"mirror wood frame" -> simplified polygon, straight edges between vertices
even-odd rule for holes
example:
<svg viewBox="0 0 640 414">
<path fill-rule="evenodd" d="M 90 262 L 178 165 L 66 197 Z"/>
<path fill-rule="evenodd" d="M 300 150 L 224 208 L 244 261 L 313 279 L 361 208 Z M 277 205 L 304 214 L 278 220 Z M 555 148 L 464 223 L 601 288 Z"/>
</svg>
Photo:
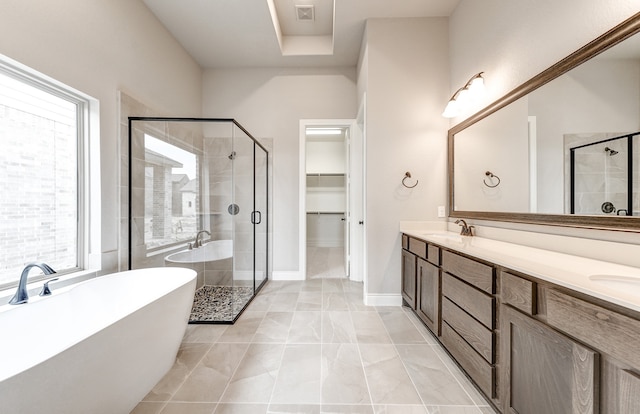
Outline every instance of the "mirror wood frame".
<svg viewBox="0 0 640 414">
<path fill-rule="evenodd" d="M 448 188 L 449 192 L 448 207 L 448 217 L 453 218 L 463 218 L 559 226 L 601 229 L 635 232 L 640 232 L 640 217 L 572 215 L 568 214 L 544 214 L 474 211 L 460 211 L 454 209 L 454 138 L 456 134 L 485 118 L 502 108 L 517 100 L 624 40 L 640 32 L 640 13 L 637 13 L 578 50 L 516 88 L 504 96 L 453 127 L 448 132 Z"/>
</svg>

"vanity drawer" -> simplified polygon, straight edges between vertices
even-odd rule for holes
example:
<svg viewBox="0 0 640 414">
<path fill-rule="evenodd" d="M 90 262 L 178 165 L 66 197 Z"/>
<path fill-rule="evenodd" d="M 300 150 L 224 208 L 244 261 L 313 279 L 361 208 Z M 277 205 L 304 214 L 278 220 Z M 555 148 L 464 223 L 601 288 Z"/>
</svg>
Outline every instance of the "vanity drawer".
<svg viewBox="0 0 640 414">
<path fill-rule="evenodd" d="M 442 253 L 442 266 L 443 270 L 490 294 L 495 294 L 494 272 L 494 268 L 490 266 L 445 250 Z"/>
<path fill-rule="evenodd" d="M 443 298 L 442 305 L 442 319 L 452 328 L 477 352 L 489 363 L 494 363 L 494 333 L 465 312 L 447 298 Z"/>
<path fill-rule="evenodd" d="M 437 266 L 440 266 L 440 248 L 435 245 L 429 244 L 427 248 L 427 254 L 428 252 L 427 258 L 429 262 Z"/>
<path fill-rule="evenodd" d="M 402 237 L 402 248 L 406 250 L 410 249 L 409 248 L 409 236 L 405 234 L 403 234 Z"/>
<path fill-rule="evenodd" d="M 448 298 L 462 309 L 489 329 L 494 329 L 494 298 L 446 273 L 442 273 L 442 294 Z"/>
<path fill-rule="evenodd" d="M 495 398 L 495 368 L 482 357 L 452 328 L 446 322 L 442 322 L 442 334 L 441 339 L 446 348 L 467 373 L 476 383 L 481 390 L 490 398 Z"/>
<path fill-rule="evenodd" d="M 637 344 L 640 337 L 640 320 L 636 319 L 568 295 L 554 289 L 546 289 L 545 293 L 546 303 L 547 323 L 552 326 L 601 351 L 630 364 L 635 367 L 640 368 L 640 355 Z"/>
<path fill-rule="evenodd" d="M 409 240 L 409 248 L 408 250 L 416 255 L 425 259 L 427 259 L 427 243 L 421 240 L 420 240 L 410 237 Z"/>
<path fill-rule="evenodd" d="M 502 303 L 508 304 L 529 315 L 535 315 L 537 312 L 537 288 L 536 283 L 504 271 L 501 274 L 501 295 Z"/>
</svg>

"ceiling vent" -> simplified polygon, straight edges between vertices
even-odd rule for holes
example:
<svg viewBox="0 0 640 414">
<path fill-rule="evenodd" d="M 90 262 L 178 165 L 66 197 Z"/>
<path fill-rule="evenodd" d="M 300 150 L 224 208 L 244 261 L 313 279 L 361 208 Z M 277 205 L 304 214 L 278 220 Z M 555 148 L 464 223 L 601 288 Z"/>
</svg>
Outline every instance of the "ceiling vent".
<svg viewBox="0 0 640 414">
<path fill-rule="evenodd" d="M 313 21 L 315 20 L 314 13 L 314 6 L 312 5 L 297 5 L 295 6 L 296 10 L 296 16 L 298 21 Z"/>
</svg>

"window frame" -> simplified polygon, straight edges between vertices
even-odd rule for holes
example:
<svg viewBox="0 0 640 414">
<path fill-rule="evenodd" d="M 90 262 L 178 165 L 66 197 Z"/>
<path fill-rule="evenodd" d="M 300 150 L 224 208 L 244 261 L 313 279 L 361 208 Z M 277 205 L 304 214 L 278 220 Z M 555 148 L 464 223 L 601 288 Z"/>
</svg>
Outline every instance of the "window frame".
<svg viewBox="0 0 640 414">
<path fill-rule="evenodd" d="M 35 275 L 29 278 L 29 284 L 57 277 L 61 280 L 55 285 L 64 286 L 96 275 L 101 268 L 101 199 L 100 166 L 99 101 L 90 96 L 5 56 L 0 54 L 0 73 L 55 96 L 70 102 L 76 106 L 77 166 L 76 176 L 77 194 L 77 224 L 76 267 L 62 270 L 53 275 Z M 7 291 L 11 291 L 18 285 L 20 274 L 14 280 L 0 285 L 0 302 Z"/>
</svg>

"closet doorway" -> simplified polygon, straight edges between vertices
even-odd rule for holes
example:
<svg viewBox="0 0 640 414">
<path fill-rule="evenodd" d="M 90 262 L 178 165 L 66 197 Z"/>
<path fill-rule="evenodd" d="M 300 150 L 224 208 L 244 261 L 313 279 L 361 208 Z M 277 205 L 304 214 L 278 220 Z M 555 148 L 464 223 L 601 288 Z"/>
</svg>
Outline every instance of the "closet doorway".
<svg viewBox="0 0 640 414">
<path fill-rule="evenodd" d="M 350 273 L 350 261 L 351 251 L 350 240 L 352 216 L 350 206 L 350 141 L 354 120 L 301 120 L 301 177 L 301 241 L 300 246 L 301 270 L 305 275 L 305 279 L 336 278 L 348 278 Z"/>
</svg>

